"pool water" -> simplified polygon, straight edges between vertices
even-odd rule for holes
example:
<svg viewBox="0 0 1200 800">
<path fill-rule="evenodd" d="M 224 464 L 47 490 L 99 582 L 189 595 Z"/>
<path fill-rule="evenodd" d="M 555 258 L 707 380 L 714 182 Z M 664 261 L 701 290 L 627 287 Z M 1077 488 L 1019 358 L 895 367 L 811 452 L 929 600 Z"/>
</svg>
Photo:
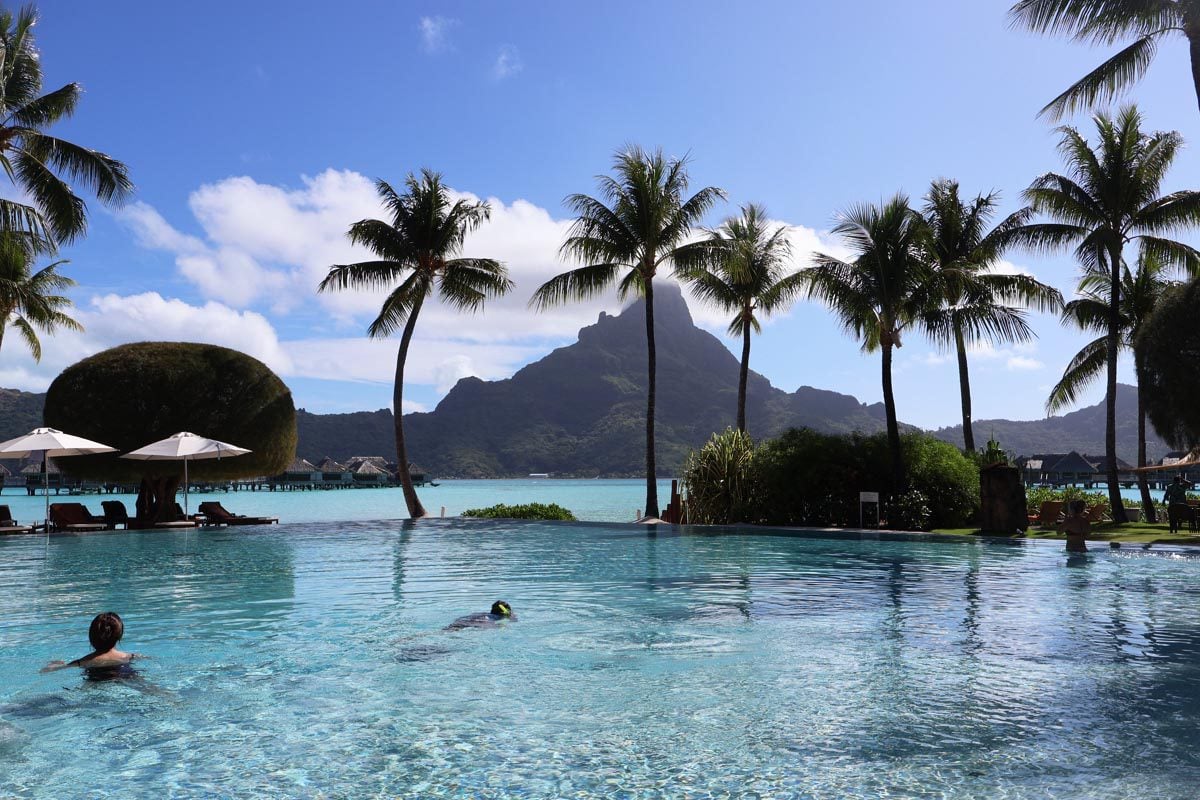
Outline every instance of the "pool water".
<svg viewBox="0 0 1200 800">
<path fill-rule="evenodd" d="M 926 797 L 975 798 L 1192 798 L 1200 778 L 1200 560 L 1180 553 L 1107 548 L 1070 558 L 1054 542 L 996 543 L 920 539 L 651 533 L 635 526 L 435 520 L 421 522 L 318 524 L 247 529 L 0 540 L 0 797 L 793 798 Z M 47 660 L 84 655 L 90 616 L 111 608 L 126 619 L 125 648 L 152 656 L 140 664 L 142 682 L 85 683 L 74 670 L 37 674 Z M 490 629 L 442 630 L 459 615 L 485 610 L 495 598 L 509 600 L 519 619 Z"/>
</svg>

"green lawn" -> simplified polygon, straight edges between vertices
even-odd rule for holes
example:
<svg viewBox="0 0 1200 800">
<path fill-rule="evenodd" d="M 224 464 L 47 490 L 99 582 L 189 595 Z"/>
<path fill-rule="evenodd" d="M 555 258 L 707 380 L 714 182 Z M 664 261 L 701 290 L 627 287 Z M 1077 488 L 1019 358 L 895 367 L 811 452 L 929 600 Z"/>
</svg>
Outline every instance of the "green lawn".
<svg viewBox="0 0 1200 800">
<path fill-rule="evenodd" d="M 1119 525 L 1110 522 L 1093 526 L 1089 541 L 1113 541 L 1129 543 L 1146 544 L 1200 545 L 1200 533 L 1190 533 L 1186 532 L 1170 534 L 1166 523 L 1151 524 L 1142 522 Z M 1054 539 L 1065 540 L 1065 535 L 1052 529 L 1030 528 L 1024 538 Z M 933 533 L 944 534 L 978 536 L 982 535 L 981 530 L 970 528 L 938 529 Z"/>
</svg>

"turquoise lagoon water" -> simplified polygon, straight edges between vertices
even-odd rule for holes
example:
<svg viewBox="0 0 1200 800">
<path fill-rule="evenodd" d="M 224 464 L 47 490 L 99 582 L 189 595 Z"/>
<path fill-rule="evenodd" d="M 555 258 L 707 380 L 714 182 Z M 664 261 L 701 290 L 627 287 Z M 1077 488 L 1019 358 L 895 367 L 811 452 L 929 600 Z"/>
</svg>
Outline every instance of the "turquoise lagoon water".
<svg viewBox="0 0 1200 800">
<path fill-rule="evenodd" d="M 444 506 L 447 516 L 456 516 L 465 510 L 498 504 L 557 503 L 571 510 L 581 520 L 630 522 L 634 520 L 636 512 L 645 508 L 645 480 L 593 480 L 521 479 L 517 480 L 445 480 L 417 491 L 430 514 L 439 515 Z M 189 497 L 192 511 L 204 500 L 218 500 L 234 513 L 275 516 L 286 522 L 320 522 L 390 519 L 408 516 L 400 488 L 374 488 L 352 490 L 272 492 L 267 491 L 194 493 Z M 25 492 L 10 488 L 0 496 L 0 504 L 9 504 L 15 517 L 22 522 L 42 519 L 45 511 L 44 496 L 29 497 Z M 122 500 L 132 513 L 135 495 L 52 496 L 50 501 L 83 502 L 97 515 L 101 512 L 100 501 L 112 499 Z M 659 481 L 659 507 L 665 507 L 669 499 L 670 481 Z"/>
<path fill-rule="evenodd" d="M 964 540 L 655 533 L 633 526 L 428 520 L 417 523 L 321 523 L 260 528 L 0 539 L 0 797 L 597 798 L 1193 798 L 1200 772 L 1200 561 L 1179 552 L 1101 549 L 1071 559 L 1053 542 L 990 543 Z M 83 655 L 89 617 L 104 608 L 124 614 L 127 648 L 153 656 L 139 667 L 147 685 L 87 684 L 73 671 L 38 675 L 46 660 Z M 520 619 L 494 629 L 443 631 L 445 624 L 498 598 L 510 600 Z"/>
</svg>

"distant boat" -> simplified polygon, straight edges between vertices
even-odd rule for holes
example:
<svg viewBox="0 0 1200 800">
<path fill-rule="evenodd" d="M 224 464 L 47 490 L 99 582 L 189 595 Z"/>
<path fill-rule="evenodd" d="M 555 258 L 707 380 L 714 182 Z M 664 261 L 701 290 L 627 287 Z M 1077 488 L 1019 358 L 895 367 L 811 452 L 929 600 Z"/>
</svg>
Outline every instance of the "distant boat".
<svg viewBox="0 0 1200 800">
<path fill-rule="evenodd" d="M 527 476 L 530 478 L 549 478 L 549 473 L 531 473 Z"/>
</svg>

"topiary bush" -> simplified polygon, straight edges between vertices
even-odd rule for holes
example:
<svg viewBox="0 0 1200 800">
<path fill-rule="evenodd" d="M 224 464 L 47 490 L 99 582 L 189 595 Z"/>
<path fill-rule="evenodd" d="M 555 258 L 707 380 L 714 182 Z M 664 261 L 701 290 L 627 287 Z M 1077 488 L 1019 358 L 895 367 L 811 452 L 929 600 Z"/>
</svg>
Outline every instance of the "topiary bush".
<svg viewBox="0 0 1200 800">
<path fill-rule="evenodd" d="M 701 524 L 727 524 L 749 521 L 756 516 L 755 499 L 758 478 L 755 463 L 755 452 L 752 440 L 745 432 L 729 428 L 715 435 L 698 451 L 693 451 L 684 463 L 683 480 L 687 493 L 688 521 Z"/>
<path fill-rule="evenodd" d="M 529 504 L 511 505 L 499 504 L 480 509 L 470 509 L 461 513 L 463 517 L 566 521 L 573 521 L 577 519 L 570 510 L 556 504 L 527 503 Z"/>
<path fill-rule="evenodd" d="M 47 390 L 44 412 L 45 425 L 116 447 L 117 453 L 73 457 L 65 464 L 72 476 L 142 484 L 137 513 L 139 520 L 164 520 L 173 516 L 174 494 L 182 475 L 182 462 L 125 460 L 118 456 L 184 430 L 250 449 L 251 453 L 236 457 L 189 462 L 189 477 L 200 480 L 264 476 L 280 473 L 294 457 L 297 438 L 294 406 L 289 389 L 265 364 L 239 351 L 207 344 L 167 342 L 143 342 L 111 348 L 64 369 Z"/>
</svg>

